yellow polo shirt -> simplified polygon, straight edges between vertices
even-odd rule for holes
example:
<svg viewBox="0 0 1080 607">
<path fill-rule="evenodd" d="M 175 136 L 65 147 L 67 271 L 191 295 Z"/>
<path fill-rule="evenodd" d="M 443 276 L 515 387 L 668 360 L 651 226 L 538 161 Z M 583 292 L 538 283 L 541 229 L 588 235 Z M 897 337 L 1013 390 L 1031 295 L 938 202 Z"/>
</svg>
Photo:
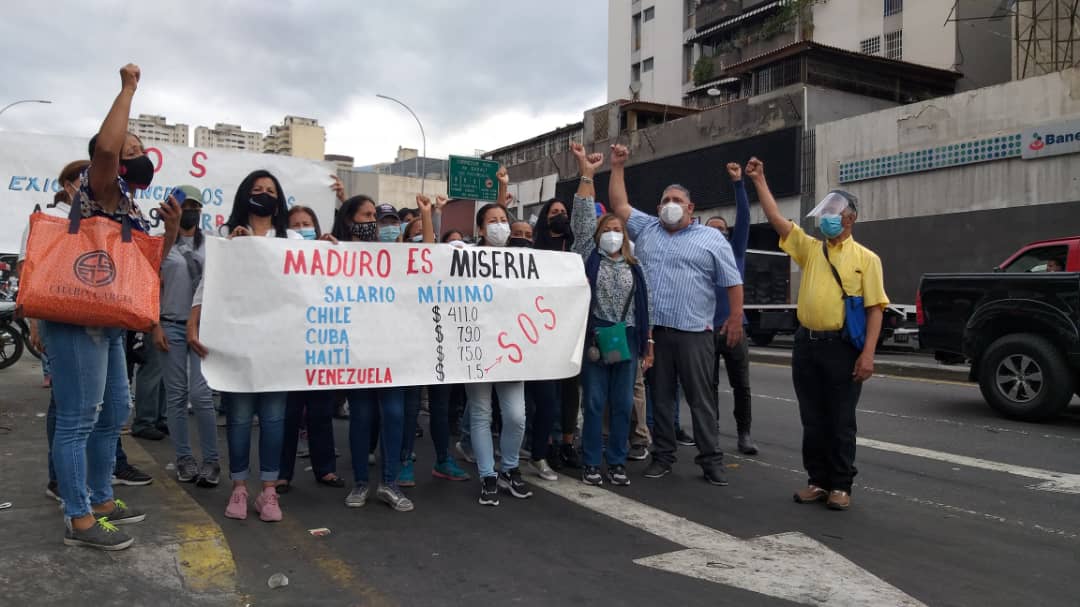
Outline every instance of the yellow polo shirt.
<svg viewBox="0 0 1080 607">
<path fill-rule="evenodd" d="M 887 306 L 889 301 L 884 289 L 881 261 L 877 255 L 849 237 L 837 245 L 828 245 L 829 257 L 827 261 L 822 249 L 822 241 L 808 235 L 796 224 L 786 238 L 780 239 L 780 246 L 803 269 L 797 304 L 797 316 L 800 324 L 809 329 L 819 331 L 832 331 L 842 329 L 844 320 L 844 308 L 841 291 L 829 266 L 829 261 L 836 267 L 848 296 L 863 296 L 865 307 Z"/>
</svg>

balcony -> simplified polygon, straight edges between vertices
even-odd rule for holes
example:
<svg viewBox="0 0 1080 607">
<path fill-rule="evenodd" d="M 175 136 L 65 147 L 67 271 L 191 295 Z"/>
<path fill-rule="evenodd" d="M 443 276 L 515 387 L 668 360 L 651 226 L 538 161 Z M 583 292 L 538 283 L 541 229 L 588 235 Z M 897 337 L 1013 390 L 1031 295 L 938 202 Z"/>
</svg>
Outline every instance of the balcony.
<svg viewBox="0 0 1080 607">
<path fill-rule="evenodd" d="M 703 3 L 697 7 L 695 17 L 695 23 L 697 31 L 701 31 L 707 28 L 717 24 L 727 19 L 735 17 L 741 14 L 743 10 L 743 0 L 712 0 Z"/>
</svg>

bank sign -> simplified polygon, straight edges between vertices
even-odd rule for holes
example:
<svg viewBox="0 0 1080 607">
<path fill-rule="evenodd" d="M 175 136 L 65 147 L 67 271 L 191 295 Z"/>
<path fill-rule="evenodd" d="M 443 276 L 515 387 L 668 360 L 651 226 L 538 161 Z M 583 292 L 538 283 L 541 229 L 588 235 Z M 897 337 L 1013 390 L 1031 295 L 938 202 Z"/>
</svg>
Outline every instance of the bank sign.
<svg viewBox="0 0 1080 607">
<path fill-rule="evenodd" d="M 1022 136 L 1022 157 L 1024 160 L 1067 154 L 1080 153 L 1080 118 L 1071 120 L 1050 123 L 1024 129 Z"/>
</svg>

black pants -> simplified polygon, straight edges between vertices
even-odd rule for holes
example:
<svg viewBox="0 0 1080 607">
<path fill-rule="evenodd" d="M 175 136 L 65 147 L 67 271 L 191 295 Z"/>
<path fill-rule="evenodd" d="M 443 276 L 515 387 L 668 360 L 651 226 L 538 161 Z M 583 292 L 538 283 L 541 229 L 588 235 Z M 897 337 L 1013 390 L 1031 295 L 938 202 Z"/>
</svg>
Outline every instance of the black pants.
<svg viewBox="0 0 1080 607">
<path fill-rule="evenodd" d="M 853 381 L 852 374 L 859 353 L 852 345 L 841 339 L 811 341 L 807 331 L 800 329 L 796 334 L 793 353 L 792 372 L 803 428 L 803 462 L 809 477 L 809 483 L 827 490 L 838 490 L 850 492 L 857 470 L 854 464 L 856 448 L 856 411 L 862 384 Z"/>
<path fill-rule="evenodd" d="M 581 404 L 580 387 L 580 376 L 574 376 L 563 380 L 559 380 L 561 393 L 560 397 L 561 403 L 561 431 L 564 435 L 571 435 L 576 433 L 577 429 L 578 416 Z"/>
<path fill-rule="evenodd" d="M 289 481 L 293 480 L 298 442 L 300 423 L 306 409 L 306 421 L 309 440 L 309 451 L 314 475 L 317 480 L 328 474 L 336 472 L 336 459 L 333 429 L 333 415 L 336 402 L 334 391 L 313 391 L 289 392 L 287 401 L 279 478 Z"/>
<path fill-rule="evenodd" d="M 750 385 L 748 341 L 745 333 L 740 343 L 733 347 L 727 347 L 726 336 L 716 332 L 715 337 L 715 345 L 713 387 L 714 394 L 719 392 L 720 362 L 723 361 L 733 395 L 734 407 L 733 411 L 737 429 L 739 434 L 750 432 L 752 419 L 751 410 L 751 390 Z"/>
<path fill-rule="evenodd" d="M 653 459 L 671 466 L 676 460 L 675 418 L 677 385 L 682 386 L 692 414 L 693 434 L 699 453 L 694 462 L 704 468 L 717 468 L 721 466 L 723 454 L 719 447 L 718 398 L 714 386 L 714 336 L 712 331 L 687 332 L 656 326 L 652 332 L 655 340 L 652 376 L 654 403 Z"/>
</svg>

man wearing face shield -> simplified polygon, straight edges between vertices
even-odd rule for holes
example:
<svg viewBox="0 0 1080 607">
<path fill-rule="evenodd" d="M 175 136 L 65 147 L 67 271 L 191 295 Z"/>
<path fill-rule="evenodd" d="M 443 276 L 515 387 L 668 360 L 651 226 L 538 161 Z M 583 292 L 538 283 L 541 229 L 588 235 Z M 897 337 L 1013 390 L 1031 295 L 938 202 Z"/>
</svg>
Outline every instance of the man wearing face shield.
<svg viewBox="0 0 1080 607">
<path fill-rule="evenodd" d="M 718 231 L 690 221 L 694 207 L 687 189 L 676 184 L 666 188 L 658 206 L 659 218 L 634 209 L 629 203 L 625 185 L 624 166 L 629 154 L 625 146 L 613 145 L 611 157 L 612 168 L 609 189 L 610 209 L 626 222 L 631 239 L 636 242 L 636 254 L 644 268 L 653 310 L 654 364 L 651 384 L 655 395 L 653 460 L 645 472 L 646 478 L 659 478 L 669 474 L 676 459 L 675 416 L 677 385 L 681 385 L 687 397 L 693 420 L 693 434 L 699 453 L 694 462 L 703 468 L 705 480 L 714 485 L 727 485 L 719 446 L 718 397 L 713 388 L 715 331 L 725 336 L 728 347 L 734 347 L 742 340 L 743 298 L 742 278 L 735 262 L 730 244 Z M 717 289 L 725 289 L 731 314 L 721 328 L 713 326 Z"/>
<path fill-rule="evenodd" d="M 797 503 L 825 502 L 830 509 L 845 510 L 850 506 L 850 492 L 855 474 L 856 426 L 855 412 L 863 383 L 872 376 L 875 350 L 881 327 L 884 307 L 889 303 L 884 290 L 881 263 L 878 256 L 852 239 L 852 230 L 858 215 L 857 201 L 853 195 L 839 190 L 831 191 L 807 217 L 814 217 L 825 242 L 809 236 L 797 225 L 783 216 L 766 183 L 763 164 L 753 157 L 746 167 L 746 174 L 754 183 L 762 209 L 780 237 L 780 245 L 803 270 L 797 312 L 801 327 L 796 333 L 792 362 L 792 374 L 803 426 L 803 462 L 808 474 L 808 486 L 793 496 Z M 864 342 L 860 349 L 844 326 L 853 320 L 847 317 L 847 299 L 861 297 L 866 319 Z"/>
</svg>

